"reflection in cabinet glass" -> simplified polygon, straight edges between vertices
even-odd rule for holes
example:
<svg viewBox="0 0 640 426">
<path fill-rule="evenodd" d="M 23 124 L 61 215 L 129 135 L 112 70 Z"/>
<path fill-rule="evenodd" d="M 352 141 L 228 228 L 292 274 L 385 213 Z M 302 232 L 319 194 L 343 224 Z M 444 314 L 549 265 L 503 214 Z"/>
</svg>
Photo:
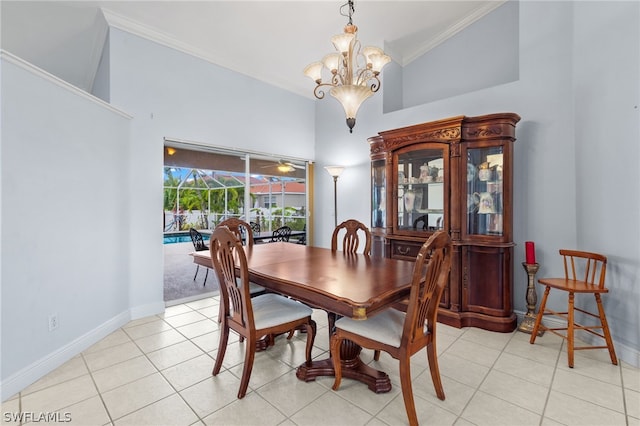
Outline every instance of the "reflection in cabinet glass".
<svg viewBox="0 0 640 426">
<path fill-rule="evenodd" d="M 444 208 L 444 194 L 443 190 L 444 178 L 443 148 L 433 149 L 400 150 L 394 156 L 398 177 L 395 197 L 397 201 L 397 231 L 429 230 L 433 231 L 442 227 Z"/>
<path fill-rule="evenodd" d="M 372 224 L 373 227 L 385 228 L 386 220 L 385 212 L 386 208 L 385 161 L 374 161 L 372 164 Z"/>
<path fill-rule="evenodd" d="M 503 154 L 501 146 L 494 147 L 467 149 L 467 183 L 466 187 L 467 201 L 467 227 L 469 234 L 492 235 L 502 235 L 503 229 Z"/>
<path fill-rule="evenodd" d="M 372 165 L 372 255 L 414 260 L 421 246 L 436 229 L 444 229 L 449 232 L 453 245 L 452 264 L 449 283 L 441 299 L 438 320 L 456 327 L 475 326 L 495 331 L 509 332 L 516 328 L 516 317 L 512 308 L 512 291 L 513 271 L 512 210 L 513 143 L 515 139 L 515 125 L 521 118 L 512 112 L 474 117 L 460 116 L 382 132 L 369 139 Z"/>
</svg>

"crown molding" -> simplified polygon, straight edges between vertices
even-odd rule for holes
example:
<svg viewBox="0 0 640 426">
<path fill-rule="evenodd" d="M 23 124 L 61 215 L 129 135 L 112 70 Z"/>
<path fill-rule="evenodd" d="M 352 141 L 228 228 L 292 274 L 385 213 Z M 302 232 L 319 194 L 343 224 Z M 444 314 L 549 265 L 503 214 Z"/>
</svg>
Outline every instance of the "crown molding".
<svg viewBox="0 0 640 426">
<path fill-rule="evenodd" d="M 113 112 L 127 119 L 132 119 L 133 117 L 125 112 L 115 107 L 101 99 L 65 81 L 46 71 L 5 50 L 0 50 L 0 60 L 13 64 L 24 70 L 64 89 Z"/>
<path fill-rule="evenodd" d="M 402 58 L 401 66 L 403 67 L 408 65 L 415 60 L 464 29 L 499 7 L 503 5 L 508 0 L 504 0 L 486 4 L 481 7 L 460 21 L 449 27 L 439 34 L 434 38 L 427 41 L 415 49 L 414 53 Z"/>
<path fill-rule="evenodd" d="M 138 36 L 165 46 L 188 54 L 204 60 L 208 62 L 215 63 L 206 52 L 191 45 L 180 41 L 159 31 L 104 8 L 100 9 L 108 27 L 112 27 L 125 32 Z"/>
</svg>

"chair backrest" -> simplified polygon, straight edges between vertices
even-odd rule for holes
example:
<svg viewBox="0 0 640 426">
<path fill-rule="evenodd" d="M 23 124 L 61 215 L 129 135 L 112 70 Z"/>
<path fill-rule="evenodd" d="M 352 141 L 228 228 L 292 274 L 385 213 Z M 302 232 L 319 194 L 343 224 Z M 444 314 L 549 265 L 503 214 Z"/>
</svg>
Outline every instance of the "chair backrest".
<svg viewBox="0 0 640 426">
<path fill-rule="evenodd" d="M 423 341 L 430 333 L 434 333 L 437 318 L 438 308 L 444 288 L 447 286 L 451 265 L 452 244 L 447 231 L 442 230 L 434 233 L 422 246 L 417 256 L 412 277 L 412 284 L 403 331 L 402 345 Z"/>
<path fill-rule="evenodd" d="M 196 251 L 203 251 L 208 250 L 208 248 L 204 242 L 204 240 L 202 234 L 195 229 L 194 228 L 190 228 L 189 233 L 193 244 Z"/>
<path fill-rule="evenodd" d="M 370 255 L 371 251 L 372 239 L 370 230 L 362 223 L 354 219 L 349 219 L 339 224 L 333 231 L 331 243 L 331 251 L 338 251 L 338 240 L 339 234 L 343 229 L 346 231 L 342 240 L 342 251 L 346 253 L 356 253 L 360 244 L 361 238 L 358 231 L 363 235 L 364 243 L 363 254 Z"/>
<path fill-rule="evenodd" d="M 225 226 L 235 235 L 238 240 L 242 242 L 249 247 L 253 246 L 254 242 L 252 229 L 250 224 L 242 220 L 235 218 L 229 218 L 219 223 L 217 227 L 221 226 Z"/>
<path fill-rule="evenodd" d="M 562 249 L 558 251 L 563 258 L 565 275 L 565 279 L 583 281 L 593 285 L 597 285 L 600 288 L 604 288 L 606 271 L 607 259 L 604 255 L 596 253 L 572 250 Z M 583 278 L 579 278 L 581 273 L 584 273 Z"/>
<path fill-rule="evenodd" d="M 210 239 L 210 253 L 213 267 L 217 275 L 222 296 L 220 300 L 223 305 L 224 318 L 232 329 L 239 329 L 247 330 L 255 327 L 249 287 L 249 276 L 246 256 L 240 241 L 234 232 L 224 225 L 218 225 L 214 230 Z"/>
<path fill-rule="evenodd" d="M 282 226 L 277 229 L 273 231 L 272 235 L 271 242 L 276 242 L 281 241 L 288 242 L 291 234 L 291 229 L 290 227 L 285 225 L 286 226 Z"/>
<path fill-rule="evenodd" d="M 261 232 L 261 228 L 259 223 L 251 221 L 249 223 L 251 228 L 254 233 L 259 233 Z"/>
</svg>

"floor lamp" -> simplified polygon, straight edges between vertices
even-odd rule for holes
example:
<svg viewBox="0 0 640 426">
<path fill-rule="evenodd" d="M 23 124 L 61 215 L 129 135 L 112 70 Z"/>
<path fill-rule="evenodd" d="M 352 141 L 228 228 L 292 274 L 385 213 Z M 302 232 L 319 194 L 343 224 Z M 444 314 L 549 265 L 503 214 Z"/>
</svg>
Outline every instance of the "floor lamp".
<svg viewBox="0 0 640 426">
<path fill-rule="evenodd" d="M 333 177 L 334 183 L 334 228 L 337 227 L 337 181 L 339 176 L 345 168 L 341 166 L 325 166 L 325 168 L 329 174 Z"/>
</svg>

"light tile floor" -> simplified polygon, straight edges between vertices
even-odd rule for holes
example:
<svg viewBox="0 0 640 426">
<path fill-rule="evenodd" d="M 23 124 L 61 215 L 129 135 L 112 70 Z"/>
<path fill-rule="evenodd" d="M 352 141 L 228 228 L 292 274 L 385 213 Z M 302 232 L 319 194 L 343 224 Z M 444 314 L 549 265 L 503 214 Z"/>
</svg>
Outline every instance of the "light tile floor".
<svg viewBox="0 0 640 426">
<path fill-rule="evenodd" d="M 387 394 L 373 394 L 361 383 L 344 378 L 339 391 L 331 391 L 332 378 L 319 378 L 314 382 L 301 382 L 295 376 L 295 369 L 304 359 L 304 335 L 295 337 L 291 342 L 280 336 L 273 347 L 256 355 L 248 393 L 242 401 L 236 398 L 242 367 L 244 343 L 231 336 L 221 374 L 211 377 L 219 335 L 217 322 L 218 298 L 209 298 L 167 308 L 164 314 L 131 322 L 2 404 L 2 422 L 9 425 L 7 413 L 58 413 L 58 420 L 71 419 L 71 425 L 399 425 L 407 423 L 399 382 L 397 362 L 383 353 L 380 362 L 373 362 L 371 351 L 363 351 L 363 360 L 390 374 L 394 388 Z M 439 359 L 446 400 L 442 402 L 435 397 L 424 350 L 412 359 L 412 373 L 417 412 L 421 424 L 428 425 L 640 425 L 640 371 L 626 364 L 611 365 L 606 351 L 583 351 L 576 353 L 575 369 L 567 368 L 566 349 L 561 339 L 547 333 L 530 346 L 529 335 L 516 331 L 507 334 L 489 332 L 475 328 L 457 329 L 439 324 L 437 340 Z M 319 328 L 312 356 L 322 358 L 329 354 L 325 312 L 317 311 L 313 314 Z"/>
</svg>

